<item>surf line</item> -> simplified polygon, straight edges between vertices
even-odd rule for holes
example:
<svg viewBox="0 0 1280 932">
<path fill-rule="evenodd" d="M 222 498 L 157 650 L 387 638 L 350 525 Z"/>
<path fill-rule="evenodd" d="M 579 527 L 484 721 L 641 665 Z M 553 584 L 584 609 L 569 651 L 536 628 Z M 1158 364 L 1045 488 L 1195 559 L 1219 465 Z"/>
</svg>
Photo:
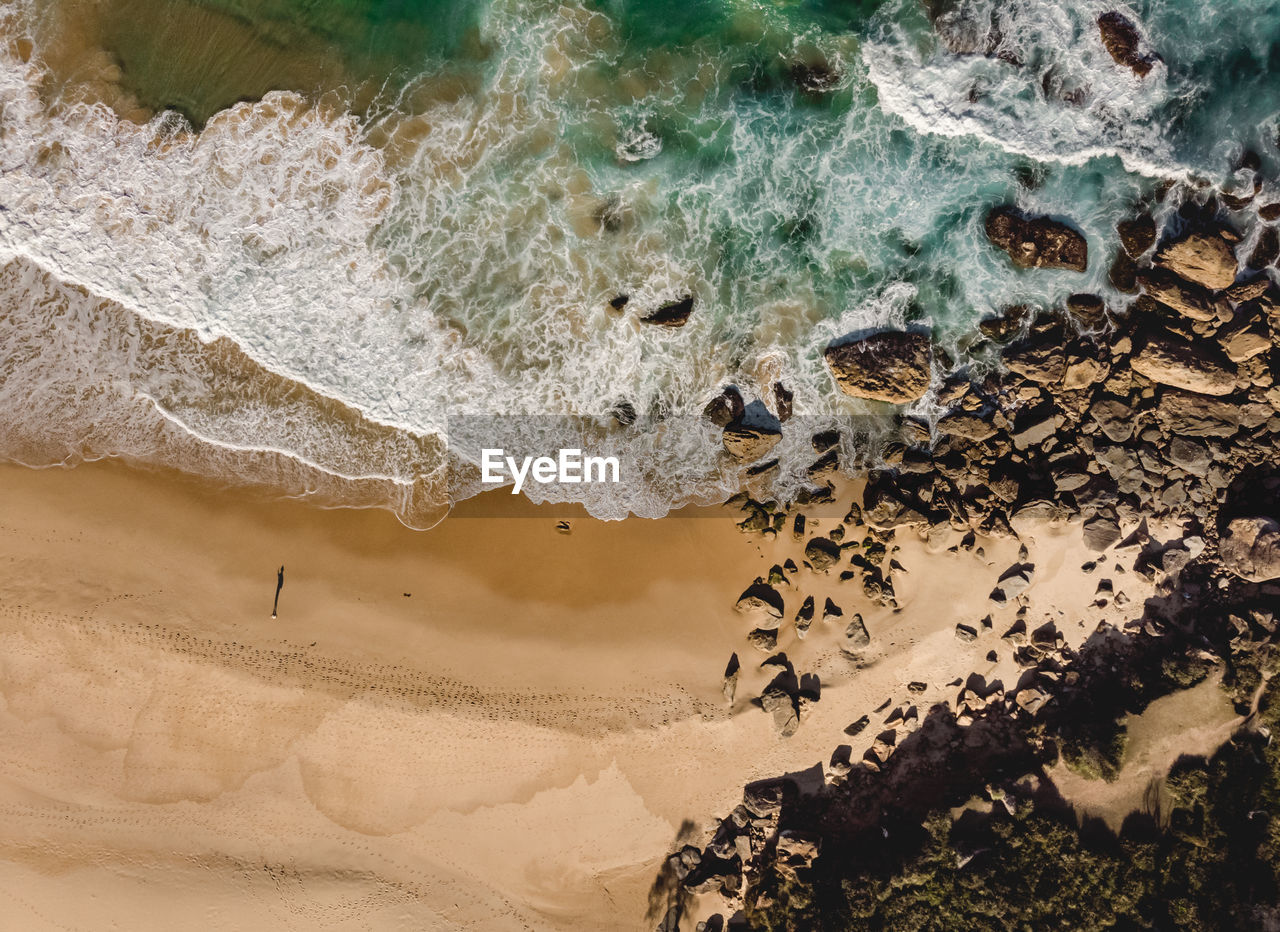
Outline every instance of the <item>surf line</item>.
<svg viewBox="0 0 1280 932">
<path fill-rule="evenodd" d="M 540 484 L 563 483 L 570 484 L 604 482 L 620 483 L 620 462 L 615 456 L 584 456 L 582 450 L 575 448 L 560 449 L 556 456 L 525 457 L 519 461 L 514 457 L 506 455 L 504 449 L 484 448 L 481 452 L 482 484 L 502 484 L 508 481 L 508 473 L 513 485 L 511 494 L 519 494 L 528 478 Z"/>
</svg>

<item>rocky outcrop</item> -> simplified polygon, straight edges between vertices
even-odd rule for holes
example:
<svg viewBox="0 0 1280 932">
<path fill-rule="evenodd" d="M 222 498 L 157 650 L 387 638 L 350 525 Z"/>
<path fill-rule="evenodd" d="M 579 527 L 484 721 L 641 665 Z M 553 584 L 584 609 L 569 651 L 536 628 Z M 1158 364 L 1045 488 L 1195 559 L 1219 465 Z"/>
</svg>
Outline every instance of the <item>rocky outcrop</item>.
<svg viewBox="0 0 1280 932">
<path fill-rule="evenodd" d="M 1159 55 L 1141 50 L 1142 42 L 1136 25 L 1126 17 L 1118 12 L 1110 11 L 1098 16 L 1097 23 L 1103 44 L 1116 63 L 1131 70 L 1139 77 L 1145 77 L 1151 70 L 1155 63 L 1161 60 Z"/>
<path fill-rule="evenodd" d="M 1237 272 L 1237 264 L 1231 241 L 1220 231 L 1203 232 L 1194 231 L 1161 247 L 1154 258 L 1157 265 L 1189 281 L 1214 291 L 1227 288 L 1234 282 Z"/>
<path fill-rule="evenodd" d="M 1210 291 L 1185 280 L 1166 270 L 1156 269 L 1137 275 L 1137 282 L 1150 297 L 1161 304 L 1194 321 L 1213 321 L 1219 317 L 1219 306 Z"/>
<path fill-rule="evenodd" d="M 1082 234 L 1066 224 L 1044 216 L 1030 217 L 1013 207 L 994 208 L 985 219 L 985 231 L 989 240 L 1007 254 L 1016 266 L 1023 268 L 1057 268 L 1084 272 L 1087 266 L 1088 253 L 1086 240 Z"/>
<path fill-rule="evenodd" d="M 925 394 L 931 381 L 931 349 L 928 334 L 916 331 L 880 331 L 866 335 L 845 337 L 829 343 L 824 354 L 827 365 L 841 390 L 852 397 L 896 403 L 915 401 Z"/>
<path fill-rule="evenodd" d="M 1261 582 L 1280 578 L 1280 522 L 1270 516 L 1237 517 L 1228 524 L 1219 546 L 1219 553 L 1224 566 L 1231 572 L 1244 579 L 1254 582 Z"/>
</svg>

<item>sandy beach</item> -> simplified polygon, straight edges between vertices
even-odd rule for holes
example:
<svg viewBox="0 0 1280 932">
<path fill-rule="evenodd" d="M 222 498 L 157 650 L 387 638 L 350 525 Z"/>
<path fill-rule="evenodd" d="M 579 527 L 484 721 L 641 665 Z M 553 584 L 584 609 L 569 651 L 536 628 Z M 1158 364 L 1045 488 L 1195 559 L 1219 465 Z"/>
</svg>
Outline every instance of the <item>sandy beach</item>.
<svg viewBox="0 0 1280 932">
<path fill-rule="evenodd" d="M 952 700 L 962 676 L 1017 677 L 999 637 L 1002 617 L 972 644 L 956 639 L 954 625 L 987 615 L 990 585 L 1017 556 L 1016 540 L 987 541 L 983 558 L 965 552 L 928 554 L 923 540 L 903 540 L 895 579 L 900 611 L 874 606 L 831 576 L 803 568 L 785 608 L 790 619 L 803 592 L 863 613 L 873 644 L 856 662 L 840 648 L 844 626 L 816 621 L 803 643 L 784 621 L 777 650 L 821 682 L 821 700 L 803 705 L 798 733 L 782 738 L 753 700 L 775 672 L 744 640 L 749 627 L 733 605 L 750 580 L 803 547 L 787 532 L 771 543 L 738 531 L 732 514 L 609 523 L 579 518 L 565 535 L 537 508 L 504 492 L 511 518 L 468 518 L 466 505 L 432 532 L 411 532 L 383 512 L 323 511 L 110 464 L 70 470 L 3 469 L 3 603 L 0 644 L 5 742 L 23 750 L 1 766 L 6 832 L 0 866 L 8 911 L 30 929 L 151 928 L 652 929 L 649 891 L 665 855 L 684 841 L 699 843 L 752 779 L 804 771 L 815 781 L 850 723 L 874 710 Z M 1046 578 L 1029 592 L 1033 612 L 1088 619 L 1091 593 L 1056 567 L 1087 559 L 1076 525 L 1032 535 Z M 743 666 L 732 707 L 722 695 L 722 672 L 735 651 Z M 277 620 L 269 615 L 279 565 L 286 571 Z M 1074 642 L 1089 632 L 1082 620 L 1063 631 Z"/>
</svg>

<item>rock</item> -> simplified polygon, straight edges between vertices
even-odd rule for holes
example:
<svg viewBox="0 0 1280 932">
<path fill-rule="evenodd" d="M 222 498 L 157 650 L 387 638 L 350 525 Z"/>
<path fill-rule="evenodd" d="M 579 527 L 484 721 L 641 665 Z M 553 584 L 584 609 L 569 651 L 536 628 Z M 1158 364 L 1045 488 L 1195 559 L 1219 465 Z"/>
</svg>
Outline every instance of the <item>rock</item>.
<svg viewBox="0 0 1280 932">
<path fill-rule="evenodd" d="M 766 687 L 759 699 L 764 710 L 772 715 L 775 727 L 781 736 L 788 737 L 797 731 L 799 723 L 799 716 L 795 698 L 780 685 L 775 682 Z"/>
<path fill-rule="evenodd" d="M 1140 53 L 1140 36 L 1135 24 L 1119 12 L 1111 11 L 1102 14 L 1098 17 L 1097 22 L 1102 41 L 1108 52 L 1116 63 L 1131 70 L 1139 77 L 1145 77 L 1160 58 L 1156 53 Z"/>
<path fill-rule="evenodd" d="M 641 322 L 670 328 L 680 328 L 686 324 L 694 307 L 694 298 L 690 294 L 675 301 L 661 305 L 657 310 L 647 316 L 641 318 Z"/>
<path fill-rule="evenodd" d="M 1060 268 L 1083 272 L 1087 267 L 1087 243 L 1082 234 L 1063 223 L 1044 217 L 1030 217 L 1010 206 L 994 208 L 985 219 L 985 231 L 989 240 L 1008 255 L 1017 267 L 1024 268 Z"/>
<path fill-rule="evenodd" d="M 748 636 L 748 643 L 757 650 L 767 653 L 771 653 L 776 649 L 778 633 L 776 627 L 771 629 L 761 628 L 753 630 Z"/>
<path fill-rule="evenodd" d="M 1066 304 L 1067 309 L 1071 316 L 1087 329 L 1095 330 L 1101 327 L 1105 322 L 1105 303 L 1100 295 L 1089 293 L 1075 293 L 1068 296 Z"/>
<path fill-rule="evenodd" d="M 1275 264 L 1280 257 L 1280 230 L 1273 226 L 1264 226 L 1260 231 L 1255 244 L 1250 253 L 1246 264 L 1250 268 L 1256 270 L 1264 269 Z"/>
<path fill-rule="evenodd" d="M 1117 520 L 1114 515 L 1106 514 L 1099 514 L 1086 520 L 1083 525 L 1085 545 L 1092 550 L 1099 552 L 1104 551 L 1118 541 L 1121 536 L 1121 529 Z"/>
<path fill-rule="evenodd" d="M 1041 444 L 1056 433 L 1056 419 L 1051 409 L 1047 407 L 1034 411 L 1028 412 L 1017 421 L 1014 428 L 1010 433 L 1010 438 L 1017 449 L 1024 450 Z"/>
<path fill-rule="evenodd" d="M 1239 305 L 1255 300 L 1265 294 L 1271 283 L 1269 278 L 1264 275 L 1252 281 L 1244 281 L 1231 286 L 1223 292 L 1223 296 L 1227 298 L 1233 305 Z"/>
<path fill-rule="evenodd" d="M 989 338 L 998 342 L 1004 342 L 1020 331 L 1032 311 L 1028 305 L 1016 305 L 1007 308 L 999 315 L 984 318 L 979 322 L 978 327 L 981 333 Z"/>
<path fill-rule="evenodd" d="M 838 544 L 826 537 L 813 537 L 807 543 L 805 549 L 805 558 L 816 572 L 824 572 L 839 561 L 841 550 Z"/>
<path fill-rule="evenodd" d="M 747 405 L 741 414 L 724 427 L 722 440 L 724 448 L 730 455 L 745 462 L 756 461 L 766 455 L 781 439 L 781 426 L 777 418 L 772 415 L 761 401 L 757 400 Z"/>
<path fill-rule="evenodd" d="M 775 382 L 773 386 L 777 416 L 779 421 L 784 423 L 790 419 L 793 413 L 793 393 L 784 386 L 782 382 Z"/>
<path fill-rule="evenodd" d="M 777 628 L 782 618 L 784 606 L 783 597 L 773 587 L 763 583 L 754 583 L 745 590 L 737 601 L 736 608 L 738 612 L 748 616 L 761 629 Z"/>
<path fill-rule="evenodd" d="M 961 623 L 956 625 L 955 630 L 956 637 L 961 640 L 967 642 L 972 642 L 976 640 L 977 636 L 977 630 L 971 626 Z"/>
<path fill-rule="evenodd" d="M 623 310 L 629 302 L 630 298 L 630 294 L 619 294 L 610 299 L 608 303 L 611 310 L 615 312 L 619 312 Z"/>
<path fill-rule="evenodd" d="M 722 692 L 727 702 L 732 703 L 736 692 L 736 688 L 740 672 L 740 662 L 736 652 L 731 655 L 725 670 L 722 687 Z"/>
<path fill-rule="evenodd" d="M 792 81 L 800 90 L 814 94 L 828 93 L 838 88 L 842 79 L 841 71 L 825 62 L 796 62 L 790 66 L 788 73 Z"/>
<path fill-rule="evenodd" d="M 850 335 L 831 342 L 823 355 L 838 385 L 844 393 L 853 397 L 896 403 L 915 401 L 925 394 L 931 381 L 931 348 L 927 333 L 911 331 L 882 331 L 863 336 Z"/>
<path fill-rule="evenodd" d="M 967 412 L 953 410 L 939 419 L 937 425 L 939 432 L 945 435 L 959 437 L 974 442 L 980 442 L 993 436 L 998 431 L 987 418 Z"/>
<path fill-rule="evenodd" d="M 1134 259 L 1141 258 L 1156 243 L 1157 229 L 1154 220 L 1149 214 L 1144 214 L 1136 218 L 1118 223 L 1116 228 L 1120 238 L 1123 249 L 1128 256 Z"/>
<path fill-rule="evenodd" d="M 1134 427 L 1132 409 L 1125 403 L 1117 399 L 1104 399 L 1094 402 L 1088 413 L 1098 424 L 1103 433 L 1115 443 L 1123 443 L 1132 436 Z"/>
<path fill-rule="evenodd" d="M 1229 361 L 1204 347 L 1193 344 L 1167 332 L 1149 335 L 1138 352 L 1131 357 L 1131 366 L 1134 371 L 1158 383 L 1205 395 L 1227 395 L 1237 388 L 1237 373 Z"/>
<path fill-rule="evenodd" d="M 1192 475 L 1201 477 L 1206 476 L 1212 460 L 1207 449 L 1203 444 L 1181 437 L 1174 437 L 1169 444 L 1167 455 L 1169 462 Z"/>
<path fill-rule="evenodd" d="M 1016 598 L 1029 587 L 1034 579 L 1034 565 L 1029 563 L 1020 563 L 1011 567 L 1003 573 L 997 582 L 997 587 L 1003 594 L 1003 598 L 995 601 L 1004 601 Z"/>
<path fill-rule="evenodd" d="M 860 613 L 854 613 L 845 631 L 846 647 L 853 649 L 861 649 L 867 647 L 870 643 L 870 637 Z"/>
<path fill-rule="evenodd" d="M 794 621 L 798 636 L 803 639 L 806 635 L 814 617 L 815 609 L 815 601 L 813 596 L 809 595 L 805 599 L 801 607 L 797 612 Z"/>
<path fill-rule="evenodd" d="M 1227 330 L 1218 334 L 1218 341 L 1228 359 L 1236 363 L 1242 363 L 1271 349 L 1272 343 L 1270 334 L 1265 324 L 1260 320 L 1255 320 L 1246 326 Z"/>
<path fill-rule="evenodd" d="M 1209 321 L 1217 319 L 1217 305 L 1210 292 L 1167 271 L 1157 269 L 1139 275 L 1137 281 L 1151 298 L 1191 320 Z"/>
<path fill-rule="evenodd" d="M 829 598 L 825 599 L 822 621 L 825 623 L 833 621 L 838 618 L 843 617 L 843 610 Z"/>
<path fill-rule="evenodd" d="M 1224 567 L 1237 576 L 1253 582 L 1260 582 L 1280 578 L 1280 522 L 1270 516 L 1236 517 L 1229 524 L 1219 544 L 1219 551 Z"/>
<path fill-rule="evenodd" d="M 703 411 L 703 417 L 710 421 L 718 427 L 723 428 L 735 419 L 742 415 L 745 408 L 743 399 L 738 389 L 733 386 L 727 386 L 722 390 L 721 394 L 712 399 L 705 407 Z"/>
<path fill-rule="evenodd" d="M 1086 357 L 1070 360 L 1067 365 L 1061 383 L 1063 390 L 1074 391 L 1086 388 L 1104 379 L 1110 368 L 1103 362 L 1093 357 Z"/>
<path fill-rule="evenodd" d="M 1065 355 L 1059 341 L 1040 338 L 1024 341 L 1006 348 L 1002 353 L 1003 362 L 1008 369 L 1021 375 L 1028 380 L 1043 384 L 1055 384 L 1061 381 L 1065 368 Z"/>
<path fill-rule="evenodd" d="M 1227 437 L 1237 433 L 1241 424 L 1241 407 L 1235 404 L 1181 391 L 1166 391 L 1161 395 L 1156 408 L 1156 419 L 1162 429 L 1169 433 L 1192 437 Z"/>
<path fill-rule="evenodd" d="M 814 834 L 790 830 L 785 830 L 779 833 L 776 847 L 777 863 L 778 870 L 791 875 L 794 879 L 798 871 L 809 869 L 820 855 L 821 838 Z"/>
<path fill-rule="evenodd" d="M 752 818 L 752 822 L 775 825 L 780 817 L 786 793 L 786 780 L 769 780 L 746 785 L 743 794 L 743 805 Z"/>
<path fill-rule="evenodd" d="M 1215 291 L 1229 287 L 1234 282 L 1237 272 L 1237 263 L 1231 243 L 1218 231 L 1204 232 L 1193 231 L 1159 249 L 1154 260 L 1156 264 L 1189 281 Z"/>
</svg>

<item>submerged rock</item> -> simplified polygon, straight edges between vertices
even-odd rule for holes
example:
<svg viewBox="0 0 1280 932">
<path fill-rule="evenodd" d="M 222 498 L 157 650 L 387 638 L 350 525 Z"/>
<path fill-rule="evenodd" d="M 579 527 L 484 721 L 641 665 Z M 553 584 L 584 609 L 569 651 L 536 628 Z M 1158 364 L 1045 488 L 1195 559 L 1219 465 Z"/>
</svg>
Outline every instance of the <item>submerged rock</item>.
<svg viewBox="0 0 1280 932">
<path fill-rule="evenodd" d="M 1087 266 L 1088 253 L 1086 240 L 1082 234 L 1064 223 L 1043 216 L 1031 217 L 1014 208 L 1006 206 L 993 209 L 986 218 L 985 231 L 989 240 L 1009 255 L 1014 264 L 1021 268 L 1060 268 L 1083 272 Z"/>
<path fill-rule="evenodd" d="M 925 395 L 931 380 L 931 349 L 927 333 L 911 331 L 881 331 L 869 335 L 858 337 L 851 336 L 830 342 L 823 355 L 838 385 L 844 393 L 853 397 L 897 403 L 914 401 Z"/>
</svg>

